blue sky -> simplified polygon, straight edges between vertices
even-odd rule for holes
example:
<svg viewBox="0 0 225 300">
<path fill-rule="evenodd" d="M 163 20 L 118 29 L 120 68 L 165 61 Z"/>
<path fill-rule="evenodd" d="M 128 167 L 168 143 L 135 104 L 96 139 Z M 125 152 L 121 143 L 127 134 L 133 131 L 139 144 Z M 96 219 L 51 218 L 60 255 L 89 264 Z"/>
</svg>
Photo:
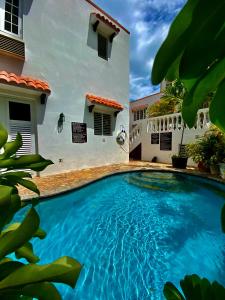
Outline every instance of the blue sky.
<svg viewBox="0 0 225 300">
<path fill-rule="evenodd" d="M 106 0 L 94 0 L 94 2 L 115 18 L 131 32 L 130 53 L 130 99 L 134 100 L 151 94 L 159 91 L 159 86 L 152 86 L 150 79 L 150 75 L 154 57 L 163 40 L 164 40 L 168 32 L 169 26 L 174 18 L 183 6 L 186 1 L 184 0 Z"/>
</svg>

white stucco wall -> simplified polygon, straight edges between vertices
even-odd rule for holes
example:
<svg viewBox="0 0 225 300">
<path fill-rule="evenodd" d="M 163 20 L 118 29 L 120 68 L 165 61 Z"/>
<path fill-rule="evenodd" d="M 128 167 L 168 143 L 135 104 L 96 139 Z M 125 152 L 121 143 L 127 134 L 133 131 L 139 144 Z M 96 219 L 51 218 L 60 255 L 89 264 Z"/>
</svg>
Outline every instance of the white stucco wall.
<svg viewBox="0 0 225 300">
<path fill-rule="evenodd" d="M 9 58 L 0 59 L 0 68 L 9 71 L 26 75 L 45 80 L 49 83 L 52 92 L 47 101 L 47 105 L 41 105 L 37 100 L 35 105 L 37 120 L 37 129 L 38 151 L 45 157 L 53 160 L 55 164 L 47 169 L 45 173 L 54 173 L 76 169 L 128 161 L 128 142 L 126 152 L 117 145 L 115 138 L 122 124 L 129 133 L 129 105 L 128 100 L 129 78 L 129 34 L 120 27 L 120 32 L 113 41 L 110 57 L 108 61 L 97 56 L 97 37 L 90 24 L 90 13 L 99 11 L 84 0 L 46 1 L 42 0 L 36 1 L 29 0 L 24 1 L 23 34 L 26 50 L 25 65 L 15 59 Z M 88 92 L 96 95 L 116 100 L 124 105 L 124 110 L 117 115 L 116 119 L 113 117 L 116 124 L 112 136 L 95 136 L 93 128 L 93 113 L 88 113 L 85 96 Z M 87 123 L 88 142 L 83 144 L 72 144 L 71 122 Z M 57 133 L 57 123 L 60 113 L 65 114 L 65 122 L 62 133 Z"/>
<path fill-rule="evenodd" d="M 130 104 L 129 114 L 130 118 L 130 131 L 132 130 L 133 126 L 134 125 L 138 124 L 143 120 L 138 120 L 134 121 L 134 114 L 132 110 L 134 110 L 138 108 L 139 107 L 146 105 L 148 106 L 154 103 L 159 100 L 160 100 L 161 94 L 162 93 L 156 93 L 151 95 L 150 95 L 143 98 L 138 99 L 134 101 L 131 101 Z"/>
<path fill-rule="evenodd" d="M 141 143 L 142 147 L 141 159 L 144 161 L 152 161 L 153 157 L 157 157 L 157 162 L 166 163 L 171 163 L 171 159 L 172 155 L 179 153 L 179 146 L 181 142 L 182 130 L 182 124 L 178 124 L 178 119 L 181 114 L 177 113 L 178 114 L 165 115 L 165 116 L 147 119 L 140 121 L 137 127 L 140 128 L 140 134 L 135 139 L 131 141 L 130 147 L 131 151 L 137 145 Z M 198 117 L 197 121 L 196 128 L 184 128 L 183 140 L 182 144 L 186 144 L 194 142 L 197 139 L 202 136 L 209 127 L 208 109 L 201 109 L 198 113 Z M 151 144 L 151 133 L 163 133 L 166 132 L 172 132 L 172 150 L 160 150 L 160 144 Z M 168 120 L 170 119 L 174 120 L 176 117 L 176 128 L 174 129 L 168 127 L 169 125 Z M 163 129 L 161 129 L 161 124 L 157 130 L 157 127 L 153 128 L 151 124 L 157 124 L 158 119 L 160 125 L 163 120 Z M 195 165 L 191 159 L 188 159 L 188 165 L 192 166 Z M 164 128 L 165 124 L 165 120 L 167 120 L 167 128 Z M 201 119 L 201 115 L 205 115 L 203 119 Z M 132 131 L 131 134 L 132 137 Z"/>
</svg>

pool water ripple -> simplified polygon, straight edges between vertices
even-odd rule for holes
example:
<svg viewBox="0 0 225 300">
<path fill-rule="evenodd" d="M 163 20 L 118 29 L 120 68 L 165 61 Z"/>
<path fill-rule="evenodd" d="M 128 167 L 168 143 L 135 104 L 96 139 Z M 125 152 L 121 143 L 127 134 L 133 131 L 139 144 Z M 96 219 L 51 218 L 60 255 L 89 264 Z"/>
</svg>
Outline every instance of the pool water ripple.
<svg viewBox="0 0 225 300">
<path fill-rule="evenodd" d="M 90 185 L 80 190 L 57 197 L 53 200 L 41 203 L 38 208 L 41 218 L 41 225 L 49 233 L 44 241 L 34 240 L 34 248 L 44 264 L 64 255 L 69 255 L 79 260 L 84 266 L 75 291 L 61 284 L 57 284 L 65 300 L 160 300 L 164 299 L 162 292 L 164 283 L 169 280 L 176 284 L 187 274 L 196 273 L 225 284 L 225 257 L 224 253 L 225 238 L 220 229 L 220 211 L 224 202 L 224 186 L 190 176 L 178 175 L 170 173 L 151 172 L 147 173 L 140 172 L 113 176 Z"/>
</svg>

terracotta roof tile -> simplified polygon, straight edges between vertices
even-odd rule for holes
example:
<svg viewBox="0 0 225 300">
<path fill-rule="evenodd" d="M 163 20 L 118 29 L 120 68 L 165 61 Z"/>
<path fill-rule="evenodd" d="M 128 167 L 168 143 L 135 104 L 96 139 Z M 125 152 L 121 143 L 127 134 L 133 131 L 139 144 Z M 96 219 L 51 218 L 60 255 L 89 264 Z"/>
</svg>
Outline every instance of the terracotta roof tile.
<svg viewBox="0 0 225 300">
<path fill-rule="evenodd" d="M 87 94 L 86 96 L 87 100 L 88 100 L 93 103 L 102 105 L 114 108 L 114 109 L 123 110 L 123 105 L 118 102 L 115 100 L 105 98 L 90 94 Z"/>
<path fill-rule="evenodd" d="M 118 27 L 114 24 L 108 19 L 104 16 L 98 13 L 93 13 L 96 17 L 97 19 L 103 22 L 110 27 L 116 31 L 116 33 L 119 33 L 120 32 L 120 28 Z"/>
<path fill-rule="evenodd" d="M 5 71 L 0 71 L 0 83 L 10 84 L 11 85 L 23 87 L 31 89 L 33 89 L 45 92 L 50 94 L 51 92 L 50 88 L 47 82 L 29 77 L 23 76 L 19 76 L 13 73 L 8 73 Z"/>
<path fill-rule="evenodd" d="M 132 107 L 132 110 L 133 112 L 138 110 L 142 110 L 148 107 L 148 104 L 145 104 L 141 105 Z"/>
</svg>

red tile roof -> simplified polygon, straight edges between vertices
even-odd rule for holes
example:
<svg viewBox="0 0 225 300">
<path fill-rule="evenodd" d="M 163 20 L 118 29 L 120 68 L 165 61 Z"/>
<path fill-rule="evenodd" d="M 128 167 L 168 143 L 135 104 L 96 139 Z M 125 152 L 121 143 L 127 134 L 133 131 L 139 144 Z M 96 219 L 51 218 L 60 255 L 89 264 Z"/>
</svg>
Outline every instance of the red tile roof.
<svg viewBox="0 0 225 300">
<path fill-rule="evenodd" d="M 110 107 L 115 109 L 122 110 L 123 110 L 123 105 L 118 102 L 114 100 L 109 99 L 97 96 L 91 94 L 87 94 L 86 96 L 87 100 L 88 100 L 93 103 L 96 104 L 98 104 Z"/>
<path fill-rule="evenodd" d="M 99 11 L 105 15 L 111 20 L 115 23 L 126 32 L 129 34 L 130 34 L 130 32 L 116 20 L 113 18 L 101 8 L 90 0 L 86 0 L 86 2 L 87 2 Z"/>
<path fill-rule="evenodd" d="M 108 19 L 104 16 L 98 13 L 93 13 L 93 15 L 95 15 L 97 19 L 101 21 L 110 27 L 114 30 L 115 30 L 116 33 L 119 33 L 120 31 L 120 29 Z"/>
<path fill-rule="evenodd" d="M 50 94 L 51 92 L 50 88 L 47 82 L 29 77 L 23 76 L 19 76 L 13 73 L 8 73 L 5 71 L 0 71 L 0 83 L 27 88 L 30 89 L 37 90 Z"/>
<path fill-rule="evenodd" d="M 132 110 L 133 112 L 138 110 L 142 110 L 148 107 L 148 104 L 145 104 L 141 105 L 132 107 Z"/>
</svg>

